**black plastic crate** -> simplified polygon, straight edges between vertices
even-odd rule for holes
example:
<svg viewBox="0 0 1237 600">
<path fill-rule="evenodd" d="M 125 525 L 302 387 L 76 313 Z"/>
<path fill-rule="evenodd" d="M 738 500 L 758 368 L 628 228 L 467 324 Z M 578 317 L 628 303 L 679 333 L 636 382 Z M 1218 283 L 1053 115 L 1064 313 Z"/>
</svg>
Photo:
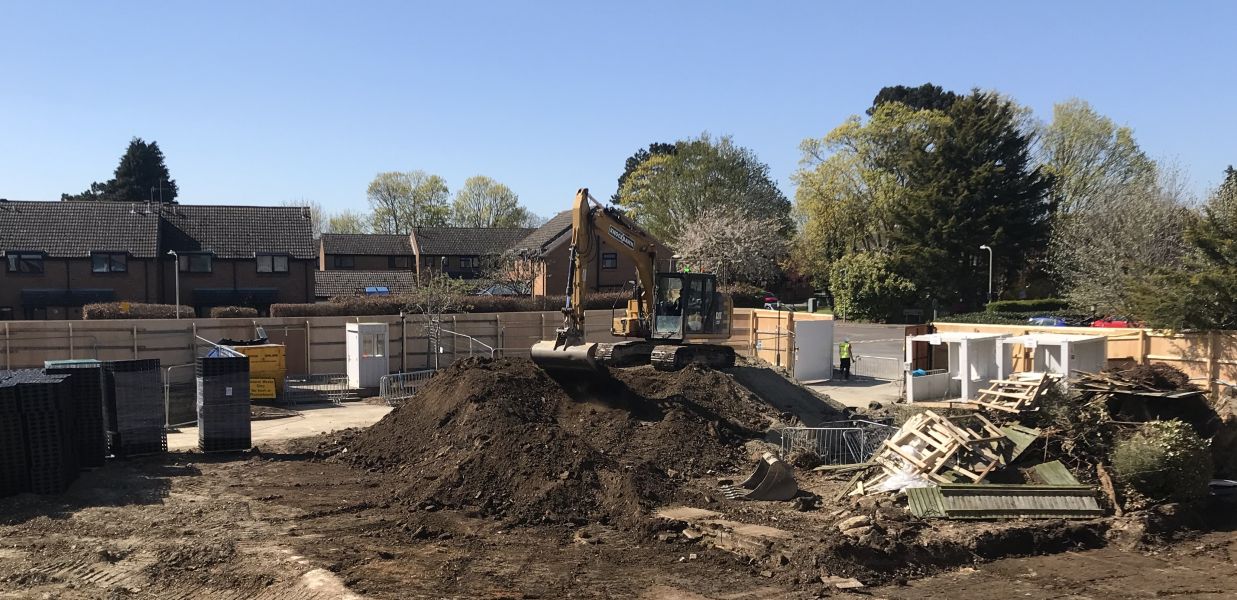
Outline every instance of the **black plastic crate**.
<svg viewBox="0 0 1237 600">
<path fill-rule="evenodd" d="M 81 467 L 98 467 L 103 465 L 107 452 L 106 444 L 102 386 L 102 368 L 98 365 L 66 365 L 44 369 L 47 374 L 65 375 L 69 377 L 67 382 L 75 419 L 74 434 L 77 441 L 78 461 Z"/>
</svg>

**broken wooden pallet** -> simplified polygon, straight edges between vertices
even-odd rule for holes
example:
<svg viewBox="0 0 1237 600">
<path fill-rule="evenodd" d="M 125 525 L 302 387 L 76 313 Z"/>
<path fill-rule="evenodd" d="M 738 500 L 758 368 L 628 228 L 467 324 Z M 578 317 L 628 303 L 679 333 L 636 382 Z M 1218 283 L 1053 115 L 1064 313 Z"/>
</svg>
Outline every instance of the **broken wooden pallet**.
<svg viewBox="0 0 1237 600">
<path fill-rule="evenodd" d="M 1004 434 L 982 415 L 975 414 L 960 418 L 966 421 L 960 424 L 928 410 L 912 416 L 873 456 L 872 462 L 882 468 L 875 476 L 861 482 L 860 490 L 875 490 L 890 478 L 909 471 L 932 481 L 950 483 L 960 480 L 978 483 L 986 479 L 992 470 L 1006 463 L 1006 447 L 1009 443 Z"/>
<path fill-rule="evenodd" d="M 1004 379 L 992 380 L 988 389 L 981 390 L 974 403 L 991 409 L 1015 413 L 1034 409 L 1038 399 L 1047 389 L 1050 381 L 1046 373 L 1039 373 L 1034 376 L 1024 379 Z"/>
</svg>

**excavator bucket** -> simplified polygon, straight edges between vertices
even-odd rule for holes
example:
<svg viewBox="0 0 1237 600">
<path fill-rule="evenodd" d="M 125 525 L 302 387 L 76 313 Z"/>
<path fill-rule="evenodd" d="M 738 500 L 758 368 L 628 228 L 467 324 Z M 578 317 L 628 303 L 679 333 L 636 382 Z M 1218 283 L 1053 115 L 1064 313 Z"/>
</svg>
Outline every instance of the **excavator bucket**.
<svg viewBox="0 0 1237 600">
<path fill-rule="evenodd" d="M 554 340 L 545 340 L 533 345 L 531 349 L 531 359 L 540 367 L 550 373 L 561 372 L 595 372 L 601 370 L 596 355 L 598 343 L 585 343 L 570 345 L 560 345 Z"/>
<path fill-rule="evenodd" d="M 792 499 L 799 491 L 791 467 L 771 453 L 764 453 L 751 476 L 737 485 L 722 485 L 722 491 L 728 499 L 784 501 Z"/>
</svg>

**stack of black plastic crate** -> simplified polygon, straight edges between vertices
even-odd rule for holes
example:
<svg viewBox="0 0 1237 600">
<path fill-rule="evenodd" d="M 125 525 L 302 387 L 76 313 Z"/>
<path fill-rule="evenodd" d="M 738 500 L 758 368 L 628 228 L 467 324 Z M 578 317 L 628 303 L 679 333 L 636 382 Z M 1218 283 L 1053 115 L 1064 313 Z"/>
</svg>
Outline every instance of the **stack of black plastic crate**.
<svg viewBox="0 0 1237 600">
<path fill-rule="evenodd" d="M 25 436 L 22 424 L 20 405 L 15 384 L 11 373 L 0 370 L 0 497 L 29 491 L 29 483 Z"/>
<path fill-rule="evenodd" d="M 167 451 L 166 417 L 158 359 L 107 361 L 103 367 L 103 391 L 108 450 L 117 457 L 130 457 Z"/>
<path fill-rule="evenodd" d="M 86 468 L 90 468 L 103 466 L 107 453 L 106 430 L 104 424 L 104 415 L 102 395 L 102 363 L 84 363 L 58 364 L 45 368 L 44 372 L 51 375 L 68 375 L 68 389 L 75 415 L 73 432 L 76 442 L 79 466 Z"/>
<path fill-rule="evenodd" d="M 16 401 L 21 442 L 24 456 L 25 477 L 20 476 L 20 464 L 6 465 L 6 487 L 15 486 L 5 493 L 33 492 L 39 494 L 55 494 L 63 492 L 76 477 L 79 469 L 75 434 L 75 412 L 65 375 L 48 375 L 37 369 L 13 371 L 0 385 L 3 398 L 0 402 L 9 406 L 8 412 Z"/>
<path fill-rule="evenodd" d="M 248 450 L 251 446 L 249 371 L 248 357 L 210 356 L 198 359 L 196 368 L 197 382 L 197 405 L 199 440 L 200 449 L 205 452 Z"/>
</svg>

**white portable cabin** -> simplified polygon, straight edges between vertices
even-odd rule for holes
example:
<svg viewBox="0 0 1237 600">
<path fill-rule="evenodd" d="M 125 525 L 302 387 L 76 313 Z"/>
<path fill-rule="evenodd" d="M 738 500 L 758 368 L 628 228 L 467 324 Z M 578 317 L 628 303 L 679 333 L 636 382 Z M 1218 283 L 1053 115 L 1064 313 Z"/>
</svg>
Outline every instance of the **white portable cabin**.
<svg viewBox="0 0 1237 600">
<path fill-rule="evenodd" d="M 1020 346 L 1024 352 L 1024 361 L 1018 372 L 1040 372 L 1061 375 L 1062 381 L 1068 384 L 1068 379 L 1073 371 L 1100 372 L 1107 364 L 1107 337 L 1100 335 L 1064 334 L 1048 333 L 1033 333 L 1024 335 L 1002 338 L 999 343 L 999 377 L 1003 379 L 1010 377 L 1014 371 L 1014 350 Z"/>
<path fill-rule="evenodd" d="M 997 351 L 997 341 L 1007 335 L 963 332 L 942 332 L 940 333 L 908 336 L 906 343 L 906 357 L 909 365 L 914 363 L 913 346 L 915 342 L 924 342 L 934 346 L 945 346 L 948 354 L 948 367 L 916 377 L 911 370 L 906 373 L 906 396 L 908 402 L 956 399 L 972 399 L 993 379 L 998 378 Z"/>
<path fill-rule="evenodd" d="M 350 387 L 355 389 L 379 387 L 381 376 L 389 375 L 389 334 L 388 325 L 384 323 L 346 323 L 346 355 L 347 373 Z"/>
</svg>

